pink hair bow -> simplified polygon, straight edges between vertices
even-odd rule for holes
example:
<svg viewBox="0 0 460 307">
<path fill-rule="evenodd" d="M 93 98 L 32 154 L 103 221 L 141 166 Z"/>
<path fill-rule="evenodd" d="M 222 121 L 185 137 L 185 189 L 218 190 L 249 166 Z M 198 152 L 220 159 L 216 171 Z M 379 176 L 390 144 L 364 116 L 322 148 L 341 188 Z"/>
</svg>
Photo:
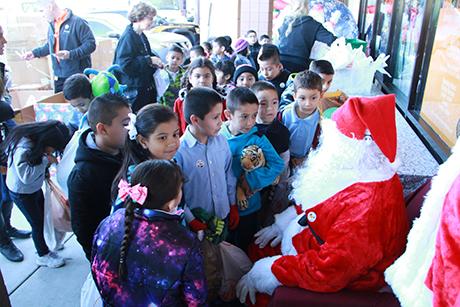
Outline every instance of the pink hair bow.
<svg viewBox="0 0 460 307">
<path fill-rule="evenodd" d="M 142 205 L 143 205 L 147 197 L 148 190 L 147 187 L 141 186 L 140 187 L 140 183 L 132 187 L 123 179 L 121 179 L 118 186 L 119 190 L 118 195 L 119 198 L 123 201 L 129 196 L 133 201 Z"/>
</svg>

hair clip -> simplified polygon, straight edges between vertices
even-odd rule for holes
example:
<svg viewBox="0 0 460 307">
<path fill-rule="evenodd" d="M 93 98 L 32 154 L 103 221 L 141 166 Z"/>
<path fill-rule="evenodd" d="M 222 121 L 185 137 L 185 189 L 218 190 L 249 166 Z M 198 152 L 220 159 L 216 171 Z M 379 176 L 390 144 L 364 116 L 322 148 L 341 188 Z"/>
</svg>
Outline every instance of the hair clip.
<svg viewBox="0 0 460 307">
<path fill-rule="evenodd" d="M 140 203 L 138 204 L 143 205 L 147 197 L 148 191 L 147 187 L 143 186 L 140 185 L 140 183 L 132 187 L 123 179 L 121 179 L 119 184 L 118 187 L 119 189 L 118 196 L 123 202 L 128 196 L 136 203 Z"/>
<path fill-rule="evenodd" d="M 130 140 L 136 140 L 138 134 L 136 126 L 135 127 L 136 122 L 136 118 L 137 118 L 136 114 L 132 113 L 128 114 L 129 118 L 130 116 L 130 121 L 128 125 L 124 128 L 128 130 L 128 133 Z"/>
</svg>

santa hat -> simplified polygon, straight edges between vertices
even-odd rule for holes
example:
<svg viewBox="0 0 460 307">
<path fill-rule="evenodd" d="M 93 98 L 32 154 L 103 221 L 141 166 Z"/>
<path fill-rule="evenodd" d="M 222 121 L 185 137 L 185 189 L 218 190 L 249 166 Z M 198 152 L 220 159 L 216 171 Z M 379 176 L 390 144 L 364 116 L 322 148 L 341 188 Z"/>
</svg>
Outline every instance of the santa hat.
<svg viewBox="0 0 460 307">
<path fill-rule="evenodd" d="M 336 122 L 337 127 L 341 133 L 348 137 L 360 140 L 364 139 L 366 130 L 369 130 L 374 141 L 386 157 L 393 163 L 396 157 L 397 143 L 397 138 L 395 118 L 395 95 L 384 95 L 370 98 L 358 97 L 349 98 L 346 103 L 332 114 L 332 120 Z"/>
</svg>

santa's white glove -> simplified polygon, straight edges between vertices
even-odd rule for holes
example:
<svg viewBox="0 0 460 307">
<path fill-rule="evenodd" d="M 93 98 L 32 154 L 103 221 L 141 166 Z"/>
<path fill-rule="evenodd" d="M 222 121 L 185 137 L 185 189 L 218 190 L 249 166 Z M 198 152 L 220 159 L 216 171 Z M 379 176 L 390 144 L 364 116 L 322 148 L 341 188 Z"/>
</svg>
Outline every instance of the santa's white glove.
<svg viewBox="0 0 460 307">
<path fill-rule="evenodd" d="M 240 280 L 237 285 L 236 290 L 236 295 L 239 299 L 242 304 L 245 304 L 247 295 L 249 292 L 250 301 L 251 299 L 252 304 L 256 304 L 256 295 L 257 289 L 256 291 L 255 285 L 248 275 L 250 274 L 245 274 Z"/>
<path fill-rule="evenodd" d="M 275 223 L 270 226 L 262 229 L 253 236 L 255 237 L 259 237 L 255 240 L 255 244 L 260 246 L 258 247 L 263 248 L 270 242 L 270 240 L 274 239 L 270 245 L 273 247 L 277 246 L 281 241 L 283 237 L 283 233 L 280 227 Z"/>
</svg>

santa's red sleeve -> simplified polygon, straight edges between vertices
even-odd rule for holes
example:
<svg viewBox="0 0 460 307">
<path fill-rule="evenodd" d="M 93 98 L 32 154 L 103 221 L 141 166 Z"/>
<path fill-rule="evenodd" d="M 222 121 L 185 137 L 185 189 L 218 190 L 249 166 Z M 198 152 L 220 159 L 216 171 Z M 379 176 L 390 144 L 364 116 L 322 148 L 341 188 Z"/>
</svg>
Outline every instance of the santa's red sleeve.
<svg viewBox="0 0 460 307">
<path fill-rule="evenodd" d="M 460 186 L 460 174 L 454 181 L 444 201 L 439 229 L 436 237 L 435 254 L 425 282 L 426 286 L 433 291 L 433 306 L 459 306 L 456 301 L 460 301 L 460 283 L 457 281 L 460 273 Z"/>
<path fill-rule="evenodd" d="M 173 110 L 176 114 L 178 119 L 179 127 L 179 133 L 181 137 L 184 133 L 188 124 L 186 122 L 184 117 L 183 108 L 183 102 L 180 97 L 178 98 L 177 98 L 174 104 Z"/>
<path fill-rule="evenodd" d="M 294 256 L 284 256 L 276 260 L 271 268 L 278 281 L 287 286 L 294 286 L 318 292 L 335 292 L 345 288 L 356 290 L 365 290 L 376 291 L 385 285 L 383 272 L 390 265 L 404 252 L 408 230 L 408 225 L 401 184 L 396 174 L 392 179 L 382 182 L 360 183 L 354 184 L 314 207 L 306 211 L 310 226 L 325 243 L 321 246 L 314 237 L 310 229 L 306 228 L 292 239 L 292 243 L 298 254 Z"/>
</svg>

